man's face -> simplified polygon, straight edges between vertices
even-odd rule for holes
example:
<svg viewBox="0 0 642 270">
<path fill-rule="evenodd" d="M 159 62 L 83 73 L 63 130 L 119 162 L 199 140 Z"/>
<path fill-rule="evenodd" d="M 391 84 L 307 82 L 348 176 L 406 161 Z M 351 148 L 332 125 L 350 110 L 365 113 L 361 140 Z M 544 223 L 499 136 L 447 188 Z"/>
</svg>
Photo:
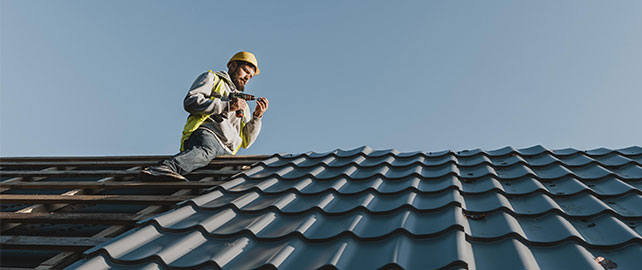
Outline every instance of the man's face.
<svg viewBox="0 0 642 270">
<path fill-rule="evenodd" d="M 248 81 L 254 76 L 255 72 L 255 67 L 250 64 L 242 62 L 235 62 L 230 64 L 230 76 L 237 89 L 240 91 L 244 91 L 244 88 Z"/>
</svg>

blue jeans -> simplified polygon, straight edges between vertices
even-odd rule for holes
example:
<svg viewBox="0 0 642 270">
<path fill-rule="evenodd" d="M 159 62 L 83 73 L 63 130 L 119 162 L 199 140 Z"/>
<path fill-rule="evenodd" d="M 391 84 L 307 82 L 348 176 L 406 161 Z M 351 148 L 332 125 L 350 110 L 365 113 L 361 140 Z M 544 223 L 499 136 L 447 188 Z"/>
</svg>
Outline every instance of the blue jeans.
<svg viewBox="0 0 642 270">
<path fill-rule="evenodd" d="M 185 141 L 184 150 L 171 158 L 158 163 L 160 164 L 169 166 L 173 171 L 183 175 L 185 175 L 197 169 L 208 165 L 210 161 L 219 155 L 228 154 L 228 153 L 219 142 L 213 133 L 200 127 L 190 135 L 189 139 Z"/>
</svg>

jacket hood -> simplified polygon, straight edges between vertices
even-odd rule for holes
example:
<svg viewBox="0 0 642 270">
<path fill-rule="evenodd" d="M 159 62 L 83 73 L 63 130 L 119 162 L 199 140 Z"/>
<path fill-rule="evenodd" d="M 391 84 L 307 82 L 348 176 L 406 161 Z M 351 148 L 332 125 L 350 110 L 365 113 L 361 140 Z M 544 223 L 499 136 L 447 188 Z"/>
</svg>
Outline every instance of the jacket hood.
<svg viewBox="0 0 642 270">
<path fill-rule="evenodd" d="M 227 71 L 216 71 L 214 73 L 226 82 L 232 91 L 239 91 L 236 87 Z"/>
</svg>

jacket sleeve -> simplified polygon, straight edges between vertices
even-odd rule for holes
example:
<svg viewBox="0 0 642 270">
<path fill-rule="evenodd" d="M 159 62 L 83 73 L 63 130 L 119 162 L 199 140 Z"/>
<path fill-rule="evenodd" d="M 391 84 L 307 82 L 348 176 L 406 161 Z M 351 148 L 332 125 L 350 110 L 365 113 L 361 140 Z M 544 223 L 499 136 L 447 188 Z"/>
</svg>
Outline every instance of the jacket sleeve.
<svg viewBox="0 0 642 270">
<path fill-rule="evenodd" d="M 215 74 L 211 72 L 205 72 L 198 77 L 193 84 L 184 100 L 184 109 L 191 114 L 198 115 L 208 115 L 219 114 L 226 110 L 228 105 L 228 101 L 223 101 L 219 98 L 211 99 L 212 91 L 213 85 L 214 87 Z"/>
<path fill-rule="evenodd" d="M 245 124 L 243 132 L 242 145 L 243 148 L 247 148 L 251 146 L 257 138 L 260 132 L 262 123 L 261 118 L 257 118 L 253 117 L 249 122 Z"/>
</svg>

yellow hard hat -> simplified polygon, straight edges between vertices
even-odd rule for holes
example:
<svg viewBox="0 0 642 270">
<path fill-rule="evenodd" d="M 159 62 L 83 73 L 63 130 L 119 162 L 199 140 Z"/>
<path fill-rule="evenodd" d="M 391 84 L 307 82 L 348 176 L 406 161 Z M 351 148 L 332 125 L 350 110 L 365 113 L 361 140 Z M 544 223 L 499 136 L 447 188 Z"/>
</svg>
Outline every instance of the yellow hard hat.
<svg viewBox="0 0 642 270">
<path fill-rule="evenodd" d="M 237 53 L 228 61 L 227 65 L 229 68 L 229 64 L 233 61 L 237 60 L 246 62 L 251 64 L 255 67 L 256 71 L 254 75 L 258 75 L 260 73 L 258 65 L 258 62 L 254 54 L 250 52 L 242 51 Z"/>
</svg>

